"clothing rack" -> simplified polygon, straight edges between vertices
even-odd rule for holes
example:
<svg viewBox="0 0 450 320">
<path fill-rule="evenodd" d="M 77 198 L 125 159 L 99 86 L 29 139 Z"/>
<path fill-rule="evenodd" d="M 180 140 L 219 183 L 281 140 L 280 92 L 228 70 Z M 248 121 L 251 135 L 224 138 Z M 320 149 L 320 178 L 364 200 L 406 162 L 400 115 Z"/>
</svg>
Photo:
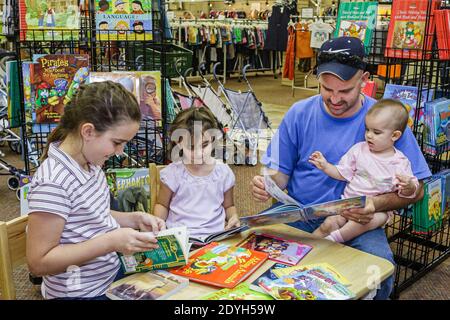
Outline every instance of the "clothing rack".
<svg viewBox="0 0 450 320">
<path fill-rule="evenodd" d="M 170 21 L 172 28 L 178 28 L 178 43 L 181 47 L 183 44 L 181 37 L 181 29 L 185 27 L 208 27 L 240 29 L 253 29 L 268 30 L 268 20 L 239 19 L 226 18 L 224 19 L 202 18 L 187 19 L 183 18 L 177 18 Z M 220 77 L 226 82 L 227 66 L 227 56 L 226 43 L 223 43 L 223 73 Z M 240 76 L 242 67 L 244 66 L 244 57 L 239 52 L 232 72 L 238 71 Z M 204 59 L 208 46 L 206 46 L 198 60 L 204 61 Z M 266 69 L 256 69 L 252 70 L 248 70 L 249 72 L 254 71 L 266 71 Z M 259 63 L 262 65 L 261 57 Z M 258 51 L 258 48 L 254 49 Z"/>
</svg>

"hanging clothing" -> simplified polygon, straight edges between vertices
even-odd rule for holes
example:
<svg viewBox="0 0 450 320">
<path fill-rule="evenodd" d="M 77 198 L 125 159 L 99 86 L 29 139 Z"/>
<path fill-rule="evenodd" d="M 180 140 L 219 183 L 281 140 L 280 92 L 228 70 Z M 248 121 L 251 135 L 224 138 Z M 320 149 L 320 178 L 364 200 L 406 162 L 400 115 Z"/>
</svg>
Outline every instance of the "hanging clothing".
<svg viewBox="0 0 450 320">
<path fill-rule="evenodd" d="M 268 27 L 267 38 L 265 44 L 265 49 L 270 50 L 281 51 L 285 51 L 287 46 L 288 37 L 288 33 L 287 29 L 290 19 L 291 11 L 288 7 L 284 6 L 280 6 L 274 5 L 272 8 L 272 13 L 268 20 Z"/>
<path fill-rule="evenodd" d="M 295 57 L 294 53 L 295 39 L 296 39 L 295 32 L 295 27 L 291 26 L 289 26 L 288 31 L 288 37 L 286 53 L 285 62 L 283 70 L 283 77 L 292 80 L 294 79 Z"/>
<path fill-rule="evenodd" d="M 334 30 L 332 26 L 327 23 L 320 22 L 316 22 L 312 24 L 311 24 L 309 28 L 311 32 L 311 39 L 310 44 L 311 48 L 317 48 L 317 49 L 321 47 L 323 43 L 330 39 L 330 34 L 332 34 Z"/>
<path fill-rule="evenodd" d="M 296 44 L 295 57 L 303 59 L 304 58 L 311 58 L 314 56 L 314 52 L 310 46 L 311 37 L 311 33 L 308 29 L 308 28 L 307 24 L 297 23 L 295 26 L 295 34 Z"/>
</svg>

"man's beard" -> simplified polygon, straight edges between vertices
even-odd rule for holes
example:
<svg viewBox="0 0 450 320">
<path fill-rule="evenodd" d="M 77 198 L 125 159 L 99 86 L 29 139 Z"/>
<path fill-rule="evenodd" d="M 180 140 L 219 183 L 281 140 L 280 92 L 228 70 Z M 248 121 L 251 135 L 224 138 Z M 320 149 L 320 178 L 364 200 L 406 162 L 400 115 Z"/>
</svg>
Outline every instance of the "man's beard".
<svg viewBox="0 0 450 320">
<path fill-rule="evenodd" d="M 144 30 L 135 30 L 133 31 L 137 34 L 142 34 L 146 31 Z"/>
</svg>

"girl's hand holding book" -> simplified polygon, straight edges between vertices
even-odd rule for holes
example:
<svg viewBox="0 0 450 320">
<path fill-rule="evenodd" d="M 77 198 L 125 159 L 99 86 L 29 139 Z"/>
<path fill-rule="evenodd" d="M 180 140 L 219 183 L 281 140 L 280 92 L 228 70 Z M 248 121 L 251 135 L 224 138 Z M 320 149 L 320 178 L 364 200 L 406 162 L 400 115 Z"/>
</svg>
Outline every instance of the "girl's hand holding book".
<svg viewBox="0 0 450 320">
<path fill-rule="evenodd" d="M 158 231 L 165 230 L 166 226 L 165 221 L 158 217 L 154 216 L 154 215 L 143 212 L 135 212 L 136 218 L 136 229 L 147 232 L 148 231 L 150 231 L 157 235 Z"/>
<path fill-rule="evenodd" d="M 152 250 L 158 248 L 157 239 L 151 234 L 137 231 L 131 228 L 119 228 L 109 233 L 111 240 L 113 251 L 119 252 L 125 255 L 131 255 L 137 252 L 142 252 Z"/>
<path fill-rule="evenodd" d="M 240 222 L 239 217 L 236 215 L 232 215 L 228 221 L 227 221 L 225 229 L 226 230 L 236 227 L 239 227 L 241 225 Z"/>
</svg>

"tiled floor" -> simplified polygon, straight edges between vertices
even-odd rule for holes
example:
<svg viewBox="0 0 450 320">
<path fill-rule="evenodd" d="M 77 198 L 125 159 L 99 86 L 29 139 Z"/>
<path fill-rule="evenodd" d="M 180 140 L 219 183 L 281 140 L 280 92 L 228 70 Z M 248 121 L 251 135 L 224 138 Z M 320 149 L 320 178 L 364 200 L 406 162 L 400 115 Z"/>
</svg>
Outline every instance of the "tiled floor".
<svg viewBox="0 0 450 320">
<path fill-rule="evenodd" d="M 288 108 L 296 101 L 314 94 L 311 90 L 295 89 L 295 97 L 292 96 L 292 89 L 288 86 L 281 86 L 281 79 L 275 79 L 270 76 L 248 77 L 256 96 L 263 104 L 264 110 L 272 123 L 272 128 L 277 128 Z M 450 299 L 450 290 L 448 286 L 450 282 L 450 260 L 449 258 L 432 271 L 403 292 L 399 299 Z M 0 220 L 7 221 L 19 215 L 19 203 L 13 191 L 9 190 L 6 184 L 7 176 L 0 176 Z M 14 275 L 17 288 L 17 297 L 20 299 L 40 299 L 39 288 L 30 284 L 26 267 L 22 266 L 14 271 Z M 23 167 L 23 164 L 20 160 L 19 156 L 12 153 L 7 146 L 1 146 L 0 150 L 7 154 L 4 159 L 10 163 L 19 167 Z M 233 79 L 226 83 L 227 88 L 238 90 L 247 90 L 246 84 Z M 179 91 L 184 91 L 175 84 L 174 88 Z M 0 174 L 5 172 L 5 170 L 0 170 Z"/>
</svg>

